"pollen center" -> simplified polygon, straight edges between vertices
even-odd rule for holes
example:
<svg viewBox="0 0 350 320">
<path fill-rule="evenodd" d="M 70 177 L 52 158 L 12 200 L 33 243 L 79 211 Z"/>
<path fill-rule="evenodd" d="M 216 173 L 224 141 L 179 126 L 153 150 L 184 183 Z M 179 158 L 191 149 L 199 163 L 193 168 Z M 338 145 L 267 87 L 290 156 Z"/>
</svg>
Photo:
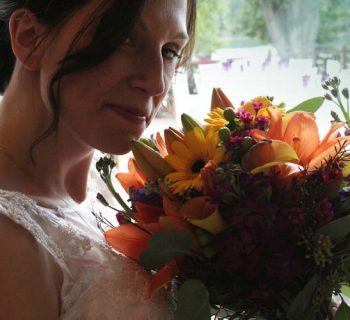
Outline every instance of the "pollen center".
<svg viewBox="0 0 350 320">
<path fill-rule="evenodd" d="M 201 169 L 205 166 L 205 161 L 201 159 L 200 159 L 198 160 L 197 160 L 193 163 L 192 168 L 191 167 L 193 173 L 199 173 Z"/>
</svg>

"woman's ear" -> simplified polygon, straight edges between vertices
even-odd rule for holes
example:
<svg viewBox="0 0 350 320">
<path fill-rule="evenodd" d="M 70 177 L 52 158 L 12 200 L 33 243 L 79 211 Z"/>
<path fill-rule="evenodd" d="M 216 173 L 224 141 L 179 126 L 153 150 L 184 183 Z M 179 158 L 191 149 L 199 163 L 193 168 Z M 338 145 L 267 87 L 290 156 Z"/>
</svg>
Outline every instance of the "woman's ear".
<svg viewBox="0 0 350 320">
<path fill-rule="evenodd" d="M 40 62 L 41 58 L 40 45 L 41 37 L 44 31 L 44 27 L 39 22 L 34 14 L 29 9 L 21 8 L 14 11 L 10 18 L 9 26 L 12 48 L 13 52 L 16 57 L 27 70 L 36 71 L 40 69 Z"/>
</svg>

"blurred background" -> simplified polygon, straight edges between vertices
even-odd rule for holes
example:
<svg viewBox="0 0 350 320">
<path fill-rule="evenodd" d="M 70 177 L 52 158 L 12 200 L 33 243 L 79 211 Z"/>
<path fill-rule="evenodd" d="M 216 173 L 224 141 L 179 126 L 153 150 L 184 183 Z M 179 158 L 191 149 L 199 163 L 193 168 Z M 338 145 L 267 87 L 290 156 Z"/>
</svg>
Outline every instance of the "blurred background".
<svg viewBox="0 0 350 320">
<path fill-rule="evenodd" d="M 170 125 L 179 127 L 181 114 L 185 112 L 199 119 L 205 118 L 210 106 L 212 87 L 221 87 L 236 107 L 243 101 L 251 99 L 258 95 L 273 96 L 276 103 L 284 102 L 287 110 L 308 98 L 326 94 L 320 85 L 330 77 L 338 76 L 341 80 L 341 87 L 350 87 L 350 0 L 198 0 L 197 38 L 194 58 L 188 71 L 177 75 L 165 106 L 159 113 L 156 120 L 145 133 L 146 137 Z M 328 128 L 330 120 L 330 111 L 337 109 L 327 100 L 317 115 L 322 134 Z"/>
</svg>

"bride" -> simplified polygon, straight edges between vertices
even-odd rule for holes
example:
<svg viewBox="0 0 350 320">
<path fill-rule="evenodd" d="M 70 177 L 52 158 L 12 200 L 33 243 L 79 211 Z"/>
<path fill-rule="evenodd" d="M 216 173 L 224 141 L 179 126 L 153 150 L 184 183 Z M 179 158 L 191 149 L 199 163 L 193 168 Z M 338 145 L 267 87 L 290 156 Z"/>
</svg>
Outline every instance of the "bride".
<svg viewBox="0 0 350 320">
<path fill-rule="evenodd" d="M 173 319 L 173 308 L 167 292 L 161 292 L 146 302 L 143 298 L 150 276 L 133 261 L 112 252 L 97 227 L 86 201 L 88 173 L 95 149 L 114 154 L 123 154 L 129 151 L 131 141 L 140 137 L 156 113 L 177 69 L 188 62 L 193 47 L 196 0 L 136 0 L 132 1 L 112 0 L 27 0 L 0 0 L 1 30 L 6 30 L 0 39 L 0 89 L 4 93 L 0 109 L 0 319 L 54 320 L 99 319 Z"/>
</svg>

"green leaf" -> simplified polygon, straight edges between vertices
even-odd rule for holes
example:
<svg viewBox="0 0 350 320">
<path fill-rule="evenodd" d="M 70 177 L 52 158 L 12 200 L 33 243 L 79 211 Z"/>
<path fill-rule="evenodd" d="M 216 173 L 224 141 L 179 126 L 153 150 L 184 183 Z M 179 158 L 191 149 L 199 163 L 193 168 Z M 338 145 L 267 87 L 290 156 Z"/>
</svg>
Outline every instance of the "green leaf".
<svg viewBox="0 0 350 320">
<path fill-rule="evenodd" d="M 346 296 L 349 297 L 350 297 L 350 287 L 346 285 L 342 285 L 341 288 L 341 293 Z"/>
<path fill-rule="evenodd" d="M 289 114 L 289 112 L 300 111 L 304 111 L 314 113 L 321 107 L 324 101 L 324 98 L 322 97 L 315 97 L 310 99 L 309 99 L 299 104 L 295 107 L 292 109 L 287 111 Z"/>
<path fill-rule="evenodd" d="M 350 307 L 344 302 L 342 302 L 336 313 L 334 320 L 350 320 Z"/>
<path fill-rule="evenodd" d="M 336 245 L 343 241 L 345 238 L 350 232 L 349 226 L 350 224 L 350 215 L 335 220 L 327 224 L 318 230 L 315 234 L 315 239 L 317 239 L 321 234 L 330 236 L 331 239 L 333 244 Z"/>
<path fill-rule="evenodd" d="M 175 320 L 210 320 L 211 316 L 209 300 L 209 294 L 206 288 L 202 282 L 197 280 L 188 280 L 181 286 L 179 291 L 177 307 L 175 315 Z"/>
<path fill-rule="evenodd" d="M 168 231 L 166 232 L 157 232 L 149 239 L 147 249 L 141 253 L 140 258 L 140 262 L 146 269 L 153 270 L 163 266 L 171 261 L 176 258 L 190 253 L 191 248 L 193 239 L 191 232 L 180 232 Z"/>
<path fill-rule="evenodd" d="M 314 275 L 304 287 L 302 291 L 293 299 L 287 312 L 287 318 L 290 320 L 295 320 L 306 319 L 311 318 L 311 314 L 314 311 L 310 307 L 311 303 L 310 302 L 318 282 L 318 276 Z"/>
</svg>

